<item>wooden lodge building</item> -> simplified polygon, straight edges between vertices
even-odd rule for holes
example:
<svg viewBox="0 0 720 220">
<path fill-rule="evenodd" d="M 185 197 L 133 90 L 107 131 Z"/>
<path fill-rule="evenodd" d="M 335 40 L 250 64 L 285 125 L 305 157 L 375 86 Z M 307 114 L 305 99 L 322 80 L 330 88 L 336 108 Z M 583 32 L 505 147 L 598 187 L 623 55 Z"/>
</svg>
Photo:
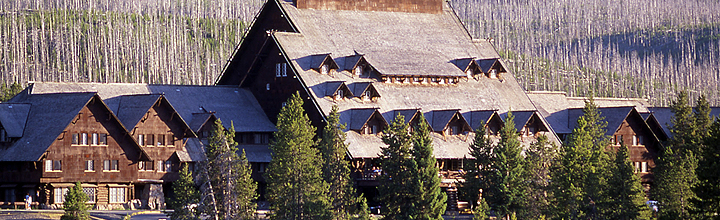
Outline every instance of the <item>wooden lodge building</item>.
<svg viewBox="0 0 720 220">
<path fill-rule="evenodd" d="M 249 91 L 235 87 L 81 83 L 34 83 L 8 102 L 0 103 L 0 132 L 3 136 L 0 149 L 0 205 L 9 206 L 21 204 L 26 194 L 33 195 L 36 207 L 59 208 L 69 187 L 73 186 L 75 182 L 82 182 L 85 192 L 96 209 L 139 208 L 159 209 L 164 207 L 165 197 L 172 194 L 169 185 L 178 178 L 177 172 L 182 164 L 187 164 L 193 169 L 195 162 L 204 160 L 203 139 L 207 137 L 212 124 L 218 119 L 223 120 L 225 126 L 235 125 L 237 140 L 245 151 L 256 172 L 255 178 L 259 182 L 264 182 L 260 174 L 269 161 L 268 141 L 275 127 L 267 118 Z"/>
<path fill-rule="evenodd" d="M 456 184 L 462 182 L 463 160 L 471 159 L 468 148 L 476 134 L 486 135 L 495 140 L 510 111 L 524 147 L 533 143 L 539 135 L 546 135 L 552 143 L 559 144 L 570 134 L 586 100 L 581 97 L 568 97 L 562 92 L 525 92 L 505 65 L 490 41 L 471 37 L 447 1 L 439 0 L 267 0 L 214 86 L 81 83 L 34 83 L 9 101 L 0 105 L 0 205 L 11 205 L 22 201 L 26 193 L 32 194 L 40 207 L 56 208 L 62 203 L 63 195 L 74 182 L 81 182 L 97 209 L 112 209 L 122 207 L 161 208 L 181 165 L 205 160 L 203 142 L 215 120 L 222 120 L 227 128 L 233 123 L 239 148 L 245 150 L 262 198 L 265 188 L 263 174 L 272 157 L 268 145 L 275 128 L 276 116 L 292 94 L 298 91 L 305 100 L 304 107 L 313 125 L 322 129 L 333 106 L 338 105 L 341 123 L 347 124 L 345 133 L 355 186 L 373 202 L 381 169 L 377 162 L 382 146 L 381 134 L 398 115 L 404 116 L 405 123 L 416 125 L 422 114 L 430 127 L 443 188 L 452 193 Z M 606 121 L 611 148 L 622 142 L 630 147 L 630 156 L 646 188 L 652 186 L 654 161 L 663 142 L 668 139 L 667 123 L 670 117 L 666 109 L 650 107 L 644 99 L 595 98 Z M 457 208 L 458 201 L 449 200 L 449 209 Z"/>
</svg>

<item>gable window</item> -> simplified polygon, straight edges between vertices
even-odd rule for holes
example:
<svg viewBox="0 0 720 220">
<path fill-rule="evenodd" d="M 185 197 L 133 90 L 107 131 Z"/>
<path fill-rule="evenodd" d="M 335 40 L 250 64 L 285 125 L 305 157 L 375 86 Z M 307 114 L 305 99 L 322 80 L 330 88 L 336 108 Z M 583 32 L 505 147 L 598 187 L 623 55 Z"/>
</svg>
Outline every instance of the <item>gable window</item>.
<svg viewBox="0 0 720 220">
<path fill-rule="evenodd" d="M 91 144 L 94 145 L 98 145 L 99 143 L 99 137 L 97 133 L 92 133 L 91 138 Z"/>
<path fill-rule="evenodd" d="M 116 187 L 113 187 L 109 188 L 109 196 L 108 194 L 109 202 L 112 203 L 122 203 L 126 202 L 126 188 Z"/>
<path fill-rule="evenodd" d="M 62 171 L 62 162 L 59 160 L 46 160 L 45 163 L 45 171 L 54 172 Z"/>
<path fill-rule="evenodd" d="M 99 138 L 98 143 L 100 145 L 107 145 L 107 134 L 99 134 Z"/>
<path fill-rule="evenodd" d="M 78 145 L 79 143 L 79 134 L 75 133 L 73 134 L 72 135 L 72 143 L 70 144 L 74 145 Z"/>
<path fill-rule="evenodd" d="M 161 172 L 172 172 L 172 161 L 166 160 L 168 161 L 158 161 L 158 171 Z"/>
<path fill-rule="evenodd" d="M 139 134 L 137 138 L 138 143 L 141 147 L 142 146 L 145 144 L 145 135 L 141 134 Z"/>
<path fill-rule="evenodd" d="M 155 138 L 154 135 L 150 134 L 151 135 L 145 135 L 146 140 L 145 141 L 145 145 L 146 143 L 149 147 L 150 146 L 154 145 L 155 142 L 154 141 Z"/>
<path fill-rule="evenodd" d="M 495 69 L 491 69 L 489 73 L 489 77 L 495 79 L 493 78 L 497 78 L 497 70 Z"/>
<path fill-rule="evenodd" d="M 86 133 L 82 133 L 81 136 L 80 145 L 88 145 L 88 134 Z"/>
<path fill-rule="evenodd" d="M 85 172 L 94 172 L 95 170 L 94 164 L 94 160 L 86 160 L 85 163 Z"/>
<path fill-rule="evenodd" d="M 276 66 L 276 77 L 286 77 L 287 75 L 287 64 L 285 63 L 277 63 Z"/>
<path fill-rule="evenodd" d="M 614 138 L 615 136 L 614 140 L 615 138 L 614 142 L 614 145 L 618 146 L 620 145 L 622 141 L 623 135 L 615 135 Z"/>
<path fill-rule="evenodd" d="M 153 171 L 154 169 L 154 162 L 152 161 L 139 161 L 138 164 L 138 170 L 143 171 Z"/>
<path fill-rule="evenodd" d="M 644 144 L 643 141 L 643 137 L 639 135 L 634 135 L 633 138 L 633 146 L 643 145 Z"/>
<path fill-rule="evenodd" d="M 355 68 L 355 74 L 358 76 L 362 76 L 364 74 L 363 71 L 363 67 L 361 65 L 357 65 Z"/>
<path fill-rule="evenodd" d="M 117 160 L 104 160 L 103 169 L 103 171 L 119 171 L 119 161 Z"/>
<path fill-rule="evenodd" d="M 165 145 L 165 135 L 161 134 L 158 134 L 157 136 L 157 140 L 156 145 L 161 146 Z"/>
</svg>

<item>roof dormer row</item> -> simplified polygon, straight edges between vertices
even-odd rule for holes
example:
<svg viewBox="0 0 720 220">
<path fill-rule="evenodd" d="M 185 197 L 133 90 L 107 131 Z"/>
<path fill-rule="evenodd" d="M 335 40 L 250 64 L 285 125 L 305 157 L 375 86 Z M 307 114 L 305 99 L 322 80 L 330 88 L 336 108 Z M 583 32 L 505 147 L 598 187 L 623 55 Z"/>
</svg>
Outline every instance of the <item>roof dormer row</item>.
<svg viewBox="0 0 720 220">
<path fill-rule="evenodd" d="M 460 78 L 473 79 L 479 79 L 479 76 L 494 79 L 502 79 L 502 73 L 508 72 L 498 58 L 481 59 L 471 58 L 462 58 L 450 61 L 466 74 L 464 77 L 456 76 L 445 76 L 428 74 L 406 75 L 378 74 L 381 81 L 388 83 L 420 83 L 427 84 L 431 83 L 438 84 L 454 84 L 460 82 Z M 338 58 L 338 60 L 342 60 L 344 65 L 340 66 L 332 57 L 329 52 L 324 54 L 309 55 L 310 68 L 316 71 L 320 74 L 333 76 L 334 72 L 347 71 L 351 73 L 353 77 L 370 77 L 370 74 L 374 69 L 362 54 L 357 54 Z"/>
<path fill-rule="evenodd" d="M 425 116 L 425 121 L 433 131 L 445 136 L 450 135 L 465 135 L 483 126 L 485 134 L 492 135 L 497 135 L 506 118 L 500 116 L 496 110 L 480 110 L 461 113 L 459 109 L 434 110 L 424 113 L 419 109 L 403 109 L 390 111 L 390 120 L 386 120 L 378 108 L 355 108 L 347 111 L 349 115 L 343 123 L 347 123 L 349 129 L 357 132 L 361 134 L 378 134 L 389 127 L 389 121 L 393 121 L 400 115 L 402 115 L 406 124 L 408 124 L 411 130 L 420 123 L 421 115 Z M 513 112 L 515 126 L 518 132 L 524 136 L 533 136 L 539 132 L 549 132 L 549 126 L 543 120 L 538 112 L 533 110 Z"/>
</svg>

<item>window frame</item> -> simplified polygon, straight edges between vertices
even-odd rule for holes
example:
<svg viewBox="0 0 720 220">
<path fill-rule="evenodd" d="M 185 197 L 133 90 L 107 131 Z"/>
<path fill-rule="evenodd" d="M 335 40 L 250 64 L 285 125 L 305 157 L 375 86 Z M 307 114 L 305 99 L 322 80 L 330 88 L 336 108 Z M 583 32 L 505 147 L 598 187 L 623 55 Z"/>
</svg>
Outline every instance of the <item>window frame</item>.
<svg viewBox="0 0 720 220">
<path fill-rule="evenodd" d="M 94 172 L 96 171 L 95 168 L 94 160 L 85 160 L 85 167 L 84 172 Z"/>
</svg>

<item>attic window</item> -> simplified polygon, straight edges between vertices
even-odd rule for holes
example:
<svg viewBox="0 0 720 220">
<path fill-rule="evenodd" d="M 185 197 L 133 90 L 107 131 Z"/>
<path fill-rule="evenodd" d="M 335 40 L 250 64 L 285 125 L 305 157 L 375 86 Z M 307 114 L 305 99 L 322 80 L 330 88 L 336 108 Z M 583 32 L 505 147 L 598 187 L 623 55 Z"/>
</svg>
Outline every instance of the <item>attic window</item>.
<svg viewBox="0 0 720 220">
<path fill-rule="evenodd" d="M 491 69 L 489 73 L 489 77 L 494 79 L 497 78 L 497 70 L 495 69 Z"/>
<path fill-rule="evenodd" d="M 355 68 L 354 72 L 355 72 L 354 74 L 358 76 L 362 76 L 364 74 L 363 69 L 364 69 L 362 65 L 357 65 Z"/>
<path fill-rule="evenodd" d="M 321 67 L 321 74 L 329 74 L 329 65 L 327 64 L 323 64 Z"/>
<path fill-rule="evenodd" d="M 370 100 L 371 98 L 372 93 L 371 92 L 370 90 L 366 90 L 363 95 L 362 98 L 362 100 Z"/>
<path fill-rule="evenodd" d="M 344 93 L 342 89 L 341 89 L 339 90 L 338 90 L 335 96 L 335 99 L 338 100 L 343 99 L 344 97 Z"/>
</svg>

